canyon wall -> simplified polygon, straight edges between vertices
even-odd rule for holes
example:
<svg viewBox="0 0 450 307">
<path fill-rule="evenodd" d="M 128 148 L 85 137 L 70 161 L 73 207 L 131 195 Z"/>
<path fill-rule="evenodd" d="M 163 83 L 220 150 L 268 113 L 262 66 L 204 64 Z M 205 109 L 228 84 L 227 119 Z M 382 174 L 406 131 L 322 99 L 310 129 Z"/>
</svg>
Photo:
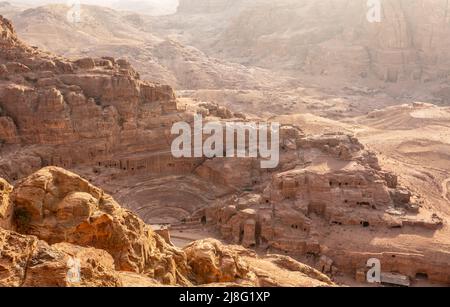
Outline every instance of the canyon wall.
<svg viewBox="0 0 450 307">
<path fill-rule="evenodd" d="M 68 249 L 93 248 L 101 251 L 79 250 L 98 258 L 111 272 L 111 284 L 121 284 L 114 271 L 124 271 L 144 275 L 157 283 L 182 285 L 237 281 L 258 285 L 278 284 L 267 279 L 241 265 L 237 256 L 248 257 L 248 251 L 235 247 L 230 253 L 214 252 L 223 248 L 216 242 L 194 243 L 183 252 L 170 246 L 133 213 L 120 207 L 110 196 L 80 177 L 55 167 L 79 168 L 121 196 L 128 207 L 148 219 L 172 206 L 177 209 L 170 212 L 177 228 L 197 226 L 214 228 L 227 240 L 233 243 L 298 256 L 311 255 L 315 261 L 326 265 L 325 273 L 335 276 L 339 273 L 355 273 L 365 269 L 362 260 L 365 254 L 392 255 L 387 269 L 413 277 L 424 272 L 434 282 L 448 285 L 448 249 L 434 236 L 445 234 L 447 223 L 430 207 L 425 206 L 420 195 L 414 195 L 399 183 L 395 174 L 383 171 L 375 154 L 365 148 L 354 136 L 341 133 L 308 135 L 295 125 L 283 125 L 280 130 L 280 165 L 274 169 L 261 169 L 260 159 L 231 159 L 221 158 L 175 159 L 170 151 L 172 137 L 169 132 L 174 122 L 192 122 L 195 114 L 203 114 L 205 119 L 223 122 L 248 121 L 246 117 L 210 103 L 181 105 L 171 87 L 142 80 L 127 60 L 108 57 L 68 60 L 26 45 L 18 39 L 10 22 L 0 17 L 0 160 L 1 194 L 0 227 L 7 227 L 1 237 L 8 247 L 11 242 L 24 241 L 17 260 L 32 254 L 41 264 L 42 251 L 55 254 L 54 247 L 62 251 L 51 266 L 63 271 Z M 10 277 L 5 283 L 14 285 L 27 284 L 22 272 L 29 269 L 21 259 L 18 267 L 15 262 L 4 264 Z M 279 256 L 274 261 L 302 272 L 307 269 L 291 259 Z M 231 263 L 231 273 L 221 272 L 214 263 Z M 193 259 L 204 260 L 209 264 L 198 267 Z M 38 275 L 47 267 L 36 266 Z M 332 257 L 332 265 L 321 257 Z M 218 253 L 226 259 L 214 258 Z M 28 237 L 17 236 L 14 230 Z M 343 254 L 355 256 L 348 260 Z M 13 191 L 9 183 L 16 185 Z"/>
<path fill-rule="evenodd" d="M 271 69 L 289 71 L 294 74 L 303 73 L 308 75 L 337 77 L 347 79 L 362 80 L 368 78 L 389 82 L 412 81 L 447 81 L 449 71 L 445 68 L 450 61 L 447 51 L 450 43 L 449 36 L 449 3 L 445 0 L 381 0 L 381 22 L 370 23 L 367 19 L 369 8 L 366 1 L 361 0 L 315 1 L 311 0 L 289 1 L 207 1 L 201 2 L 186 0 L 180 2 L 179 18 L 192 12 L 203 13 L 206 17 L 209 12 L 231 6 L 235 16 L 229 17 L 225 11 L 217 25 L 204 23 L 205 31 L 197 30 L 209 39 L 197 40 L 195 33 L 192 33 L 192 43 L 201 46 L 211 54 L 249 65 L 254 65 Z"/>
<path fill-rule="evenodd" d="M 203 240 L 192 243 L 183 250 L 174 247 L 131 212 L 120 207 L 113 198 L 77 175 L 55 167 L 48 167 L 37 172 L 25 179 L 12 190 L 7 186 L 8 193 L 12 192 L 11 198 L 2 198 L 0 205 L 0 214 L 8 205 L 13 208 L 14 214 L 9 225 L 0 224 L 0 285 L 6 287 L 36 286 L 45 287 L 77 287 L 82 286 L 105 287 L 139 287 L 173 285 L 188 286 L 209 284 L 259 286 L 268 285 L 307 285 L 324 286 L 333 284 L 328 277 L 315 270 L 286 257 L 273 257 L 280 262 L 295 263 L 299 269 L 295 272 L 282 263 L 278 264 L 270 258 L 259 257 L 250 251 L 238 247 L 226 246 L 215 240 Z M 268 272 L 254 270 L 250 265 L 251 261 L 272 263 L 279 271 L 291 275 L 289 282 L 279 279 Z"/>
</svg>

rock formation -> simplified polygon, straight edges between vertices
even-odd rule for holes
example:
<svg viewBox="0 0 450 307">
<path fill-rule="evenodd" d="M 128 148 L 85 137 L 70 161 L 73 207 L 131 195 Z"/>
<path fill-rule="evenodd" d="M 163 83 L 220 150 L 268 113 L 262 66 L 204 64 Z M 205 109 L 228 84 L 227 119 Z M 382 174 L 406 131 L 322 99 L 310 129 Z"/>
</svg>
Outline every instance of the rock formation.
<svg viewBox="0 0 450 307">
<path fill-rule="evenodd" d="M 23 286 L 27 287 L 34 286 L 55 286 L 59 287 L 68 286 L 118 286 L 123 285 L 119 275 L 114 268 L 114 262 L 111 256 L 107 252 L 90 248 L 84 248 L 65 243 L 55 245 L 51 246 L 45 242 L 38 239 L 32 236 L 24 236 L 8 230 L 0 229 L 0 250 L 1 254 L 0 265 L 1 271 L 0 286 L 16 287 Z M 70 264 L 72 259 L 80 259 L 80 271 L 83 278 L 79 281 L 72 280 L 67 276 L 70 269 Z"/>
<path fill-rule="evenodd" d="M 47 167 L 21 181 L 14 190 L 10 205 L 13 206 L 14 215 L 10 226 L 1 225 L 0 230 L 0 286 L 91 286 L 114 287 L 119 286 L 198 285 L 212 283 L 242 283 L 253 286 L 260 286 L 260 281 L 248 264 L 238 253 L 243 251 L 234 247 L 227 247 L 216 241 L 206 241 L 195 242 L 182 250 L 170 245 L 134 214 L 121 208 L 111 197 L 78 176 L 57 167 Z M 312 283 L 316 286 L 333 284 L 328 278 L 311 269 L 296 285 Z M 252 261 L 270 261 L 252 254 Z M 3 197 L 2 209 L 8 199 Z"/>
<path fill-rule="evenodd" d="M 12 226 L 12 222 L 13 212 L 10 199 L 10 194 L 12 191 L 12 187 L 6 180 L 2 179 L 1 181 L 0 179 L 0 227 L 3 228 L 11 228 Z"/>
<path fill-rule="evenodd" d="M 45 165 L 55 165 L 69 167 L 76 164 L 108 161 L 114 152 L 141 151 L 167 143 L 159 136 L 164 134 L 164 126 L 179 118 L 173 91 L 170 87 L 142 81 L 126 61 L 109 58 L 97 59 L 88 58 L 72 62 L 43 53 L 26 46 L 17 39 L 10 23 L 2 18 L 2 44 L 1 61 L 5 71 L 0 85 L 1 111 L 0 115 L 2 143 L 6 153 L 2 155 L 2 175 L 12 181 Z M 32 154 L 27 157 L 27 149 L 17 156 L 14 145 L 25 146 L 38 146 Z M 30 160 L 20 166 L 19 159 Z"/>
<path fill-rule="evenodd" d="M 446 0 L 429 1 L 417 0 L 381 0 L 380 22 L 370 22 L 366 19 L 370 9 L 366 1 L 330 1 L 299 0 L 268 1 L 264 0 L 250 1 L 217 0 L 213 1 L 181 0 L 177 15 L 171 21 L 182 19 L 192 21 L 192 29 L 183 24 L 184 28 L 190 35 L 186 36 L 190 43 L 213 56 L 221 56 L 233 61 L 278 70 L 282 70 L 310 76 L 318 76 L 358 81 L 366 79 L 374 79 L 391 83 L 406 81 L 426 82 L 447 80 L 448 71 L 444 68 L 450 59 L 446 56 L 449 44 L 448 15 L 449 5 Z M 170 24 L 176 27 L 176 21 Z"/>
<path fill-rule="evenodd" d="M 215 205 L 195 213 L 197 218 L 203 215 L 207 221 L 218 228 L 224 238 L 236 244 L 274 250 L 297 255 L 311 254 L 319 257 L 318 267 L 331 274 L 335 274 L 337 269 L 354 273 L 357 266 L 364 267 L 364 262 L 349 262 L 336 253 L 338 249 L 335 242 L 326 239 L 329 229 L 352 229 L 365 237 L 364 229 L 393 232 L 397 229 L 407 228 L 411 231 L 437 231 L 443 227 L 443 219 L 434 214 L 424 217 L 418 217 L 421 206 L 409 191 L 399 186 L 395 175 L 381 171 L 374 156 L 364 150 L 356 139 L 343 135 L 329 135 L 310 137 L 297 136 L 292 139 L 284 139 L 285 143 L 291 144 L 301 156 L 292 168 L 273 175 L 267 185 L 250 184 L 255 179 L 242 177 L 241 195 L 218 200 Z M 434 253 L 427 265 L 417 259 L 414 253 L 403 256 L 408 266 L 396 266 L 395 270 L 413 278 L 418 273 L 426 273 L 430 280 L 442 283 L 448 283 L 449 272 L 444 269 L 446 261 L 443 250 L 442 258 L 437 251 L 430 251 L 426 254 Z M 320 255 L 329 255 L 334 261 L 333 265 L 323 264 Z M 289 150 L 286 145 L 282 168 L 290 164 L 287 158 Z M 385 263 L 397 262 L 395 255 L 391 258 L 383 256 Z M 370 243 L 359 242 L 360 247 L 355 248 L 371 249 Z M 217 164 L 209 164 L 212 168 L 221 166 Z M 367 253 L 362 253 L 361 258 L 367 257 Z M 246 173 L 252 173 L 250 166 Z"/>
<path fill-rule="evenodd" d="M 51 244 L 66 242 L 82 246 L 90 246 L 107 251 L 113 258 L 118 271 L 131 271 L 148 275 L 167 284 L 177 284 L 187 283 L 181 276 L 186 275 L 186 260 L 183 255 L 170 247 L 146 225 L 132 213 L 121 208 L 112 198 L 75 175 L 58 169 L 48 168 L 36 173 L 21 182 L 16 188 L 12 197 L 16 218 L 16 228 L 19 232 L 35 236 Z M 161 254 L 154 253 L 159 250 Z"/>
<path fill-rule="evenodd" d="M 308 134 L 295 124 L 283 124 L 280 133 L 280 163 L 276 169 L 260 169 L 260 159 L 196 158 L 175 159 L 170 152 L 172 137 L 170 130 L 174 122 L 192 122 L 195 114 L 202 114 L 206 121 L 214 120 L 222 123 L 252 120 L 216 104 L 177 99 L 171 87 L 142 80 L 127 60 L 108 57 L 68 60 L 27 46 L 18 39 L 10 22 L 1 17 L 0 66 L 3 73 L 0 77 L 0 176 L 7 180 L 1 182 L 0 225 L 3 229 L 2 249 L 11 255 L 0 261 L 0 275 L 6 285 L 36 284 L 48 267 L 57 271 L 59 277 L 47 279 L 48 284 L 72 285 L 62 274 L 79 254 L 81 268 L 90 277 L 83 277 L 80 285 L 126 285 L 132 283 L 144 284 L 197 285 L 206 283 L 260 285 L 332 285 L 328 277 L 288 257 L 310 257 L 311 263 L 334 278 L 342 274 L 360 275 L 370 257 L 382 258 L 387 272 L 398 272 L 413 278 L 425 274 L 431 281 L 443 284 L 450 283 L 448 251 L 435 236 L 446 235 L 447 224 L 441 216 L 423 206 L 420 197 L 402 186 L 395 174 L 383 170 L 375 154 L 365 148 L 353 135 L 342 133 L 326 133 Z M 239 246 L 224 246 L 217 241 L 207 240 L 191 243 L 182 250 L 171 245 L 169 235 L 160 236 L 146 224 L 170 224 L 177 229 L 199 228 L 218 231 L 224 240 L 250 248 L 285 254 L 260 257 Z M 83 175 L 87 180 L 57 167 L 67 168 Z M 294 272 L 295 278 L 289 279 L 286 270 Z M 422 238 L 416 247 L 412 238 Z M 110 194 L 127 209 L 122 209 Z M 35 272 L 36 278 L 23 272 Z M 52 254 L 49 264 L 46 254 Z M 37 261 L 26 262 L 31 257 Z"/>
<path fill-rule="evenodd" d="M 191 266 L 197 282 L 201 284 L 219 282 L 231 282 L 238 278 L 242 278 L 248 275 L 250 271 L 248 264 L 241 259 L 235 251 L 223 249 L 221 243 L 217 241 L 200 241 L 189 244 L 184 249 L 189 260 L 189 265 Z"/>
<path fill-rule="evenodd" d="M 52 4 L 23 10 L 19 8 L 13 14 L 6 8 L 0 8 L 0 12 L 13 21 L 21 37 L 29 43 L 49 51 L 68 57 L 101 57 L 105 55 L 116 57 L 126 57 L 133 65 L 144 79 L 156 81 L 183 89 L 216 88 L 242 86 L 254 88 L 270 81 L 270 76 L 264 69 L 249 69 L 241 65 L 229 62 L 221 58 L 210 57 L 195 47 L 185 45 L 176 38 L 158 34 L 152 31 L 153 26 L 149 25 L 153 18 L 149 16 L 142 10 L 138 13 L 131 13 L 130 8 L 137 9 L 137 5 L 127 4 L 127 10 L 114 10 L 104 7 L 89 5 L 82 5 L 82 15 L 80 23 L 67 23 L 67 15 L 69 7 L 63 4 Z"/>
</svg>

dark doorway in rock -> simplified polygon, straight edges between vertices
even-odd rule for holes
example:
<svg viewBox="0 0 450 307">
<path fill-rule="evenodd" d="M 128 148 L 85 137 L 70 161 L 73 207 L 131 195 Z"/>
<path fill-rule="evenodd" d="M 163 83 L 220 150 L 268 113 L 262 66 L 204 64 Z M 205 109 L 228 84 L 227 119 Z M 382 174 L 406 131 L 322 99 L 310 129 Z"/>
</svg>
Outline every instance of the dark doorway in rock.
<svg viewBox="0 0 450 307">
<path fill-rule="evenodd" d="M 244 231 L 242 228 L 240 231 L 239 242 L 239 244 L 242 244 L 243 239 L 244 235 Z"/>
<path fill-rule="evenodd" d="M 206 216 L 202 216 L 201 221 L 202 225 L 206 225 L 207 221 L 207 220 Z"/>
<path fill-rule="evenodd" d="M 427 281 L 428 279 L 428 274 L 426 273 L 418 272 L 417 274 L 416 272 L 415 278 L 416 280 L 423 281 Z"/>
</svg>

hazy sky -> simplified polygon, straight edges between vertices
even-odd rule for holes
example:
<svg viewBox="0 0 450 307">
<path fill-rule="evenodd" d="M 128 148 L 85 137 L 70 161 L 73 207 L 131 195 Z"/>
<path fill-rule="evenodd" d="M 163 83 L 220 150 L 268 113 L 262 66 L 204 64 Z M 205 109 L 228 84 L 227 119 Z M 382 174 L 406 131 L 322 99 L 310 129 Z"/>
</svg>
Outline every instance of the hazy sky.
<svg viewBox="0 0 450 307">
<path fill-rule="evenodd" d="M 35 4 L 57 3 L 66 3 L 70 1 L 71 0 L 13 0 L 9 2 L 13 2 Z M 172 5 L 178 3 L 178 0 L 131 0 L 134 2 L 145 2 L 162 6 Z M 89 4 L 106 5 L 113 5 L 118 2 L 120 1 L 118 0 L 80 0 L 82 4 L 83 3 Z"/>
<path fill-rule="evenodd" d="M 175 11 L 178 4 L 178 0 L 80 0 L 81 3 L 86 4 L 96 5 L 107 6 L 114 8 L 127 8 L 127 3 L 140 4 L 148 4 L 152 6 L 156 7 L 162 11 Z M 41 5 L 52 3 L 62 3 L 66 4 L 75 1 L 73 0 L 11 0 L 10 3 L 22 3 L 36 6 Z"/>
</svg>

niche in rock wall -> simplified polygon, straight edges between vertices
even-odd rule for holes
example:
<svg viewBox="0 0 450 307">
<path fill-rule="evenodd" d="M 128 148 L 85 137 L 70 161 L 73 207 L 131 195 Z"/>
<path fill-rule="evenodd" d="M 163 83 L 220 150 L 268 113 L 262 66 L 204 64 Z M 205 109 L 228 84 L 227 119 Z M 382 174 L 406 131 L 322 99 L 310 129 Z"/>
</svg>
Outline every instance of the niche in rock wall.
<svg viewBox="0 0 450 307">
<path fill-rule="evenodd" d="M 239 236 L 239 244 L 243 244 L 242 243 L 244 236 L 244 232 L 245 234 L 243 227 L 240 231 Z"/>
<path fill-rule="evenodd" d="M 363 201 L 361 202 L 357 202 L 357 205 L 360 206 L 365 207 L 369 207 L 370 209 L 371 205 L 370 202 L 367 202 Z"/>
<path fill-rule="evenodd" d="M 417 274 L 416 272 L 415 278 L 416 280 L 421 281 L 427 281 L 428 279 L 429 278 L 427 273 L 422 272 L 418 272 Z"/>
<path fill-rule="evenodd" d="M 365 228 L 369 227 L 370 225 L 371 224 L 367 221 L 361 221 L 360 224 Z"/>
<path fill-rule="evenodd" d="M 261 235 L 262 237 L 262 230 L 261 223 L 257 222 L 256 224 L 255 235 L 255 241 L 257 246 L 260 246 L 262 240 Z"/>
<path fill-rule="evenodd" d="M 392 83 L 397 83 L 398 79 L 398 71 L 396 69 L 388 68 L 386 72 L 385 82 Z"/>
<path fill-rule="evenodd" d="M 308 206 L 308 214 L 313 213 L 317 214 L 318 216 L 322 216 L 322 218 L 325 214 L 326 209 L 326 205 L 325 203 L 317 202 L 311 202 Z"/>
</svg>

